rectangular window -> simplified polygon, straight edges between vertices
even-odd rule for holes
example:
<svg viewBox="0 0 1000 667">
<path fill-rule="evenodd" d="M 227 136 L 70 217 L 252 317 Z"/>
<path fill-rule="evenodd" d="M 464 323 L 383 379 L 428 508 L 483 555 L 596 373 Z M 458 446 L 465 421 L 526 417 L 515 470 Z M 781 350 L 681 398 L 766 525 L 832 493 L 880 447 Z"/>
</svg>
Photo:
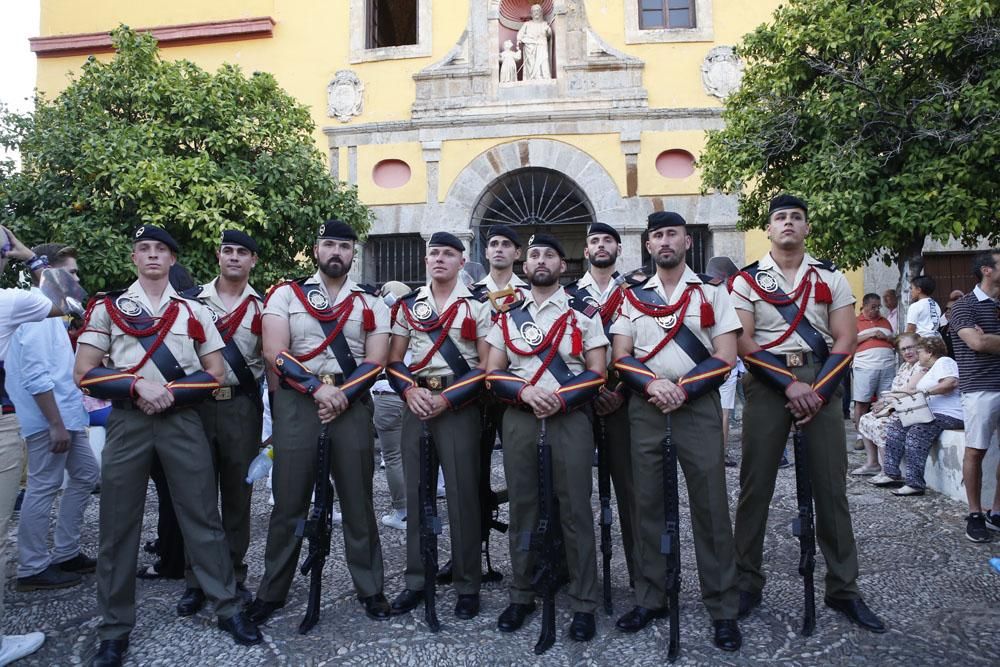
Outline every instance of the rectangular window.
<svg viewBox="0 0 1000 667">
<path fill-rule="evenodd" d="M 687 251 L 685 259 L 687 264 L 695 273 L 705 273 L 710 257 L 711 233 L 707 225 L 687 225 L 687 231 L 692 239 L 691 248 Z M 645 247 L 646 236 L 645 231 L 642 236 L 642 258 L 643 266 L 649 271 L 655 272 L 655 267 L 652 263 L 652 259 Z"/>
<path fill-rule="evenodd" d="M 425 244 L 420 234 L 395 234 L 391 235 L 373 235 L 368 237 L 365 248 L 370 261 L 369 266 L 374 267 L 373 281 L 379 286 L 390 280 L 403 282 L 414 288 L 424 284 L 426 280 L 425 263 L 424 265 Z"/>
<path fill-rule="evenodd" d="M 399 46 L 414 45 L 418 43 L 418 0 L 368 0 L 367 13 L 367 31 L 366 48 L 370 49 Z"/>
<path fill-rule="evenodd" d="M 695 0 L 639 0 L 640 29 L 688 29 L 696 27 L 695 16 Z"/>
</svg>

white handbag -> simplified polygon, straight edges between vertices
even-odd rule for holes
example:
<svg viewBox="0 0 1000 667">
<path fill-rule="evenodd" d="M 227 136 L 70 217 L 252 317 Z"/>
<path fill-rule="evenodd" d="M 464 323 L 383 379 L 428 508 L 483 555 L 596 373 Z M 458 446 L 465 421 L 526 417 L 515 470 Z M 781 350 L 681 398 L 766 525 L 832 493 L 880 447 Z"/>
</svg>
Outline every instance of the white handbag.
<svg viewBox="0 0 1000 667">
<path fill-rule="evenodd" d="M 926 394 L 922 393 L 911 394 L 901 393 L 893 393 L 892 398 L 892 404 L 896 415 L 904 427 L 934 422 L 934 417 L 928 405 Z"/>
</svg>

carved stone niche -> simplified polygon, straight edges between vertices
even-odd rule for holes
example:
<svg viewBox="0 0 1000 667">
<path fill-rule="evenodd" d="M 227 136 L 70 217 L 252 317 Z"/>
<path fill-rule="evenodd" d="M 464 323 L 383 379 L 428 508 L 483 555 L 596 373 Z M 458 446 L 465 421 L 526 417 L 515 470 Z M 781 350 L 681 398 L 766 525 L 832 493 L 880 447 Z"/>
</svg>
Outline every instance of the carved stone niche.
<svg viewBox="0 0 1000 667">
<path fill-rule="evenodd" d="M 344 123 L 349 122 L 353 117 L 361 114 L 363 109 L 363 101 L 364 85 L 354 71 L 346 70 L 338 70 L 327 87 L 328 116 L 339 120 Z"/>
<path fill-rule="evenodd" d="M 725 99 L 739 88 L 743 76 L 744 64 L 735 54 L 733 47 L 729 46 L 716 46 L 709 51 L 702 64 L 702 74 L 703 86 L 706 93 L 721 99 Z"/>
<path fill-rule="evenodd" d="M 502 29 L 500 9 L 501 0 L 469 0 L 469 18 L 467 26 L 456 45 L 440 60 L 414 75 L 416 94 L 412 112 L 412 119 L 459 117 L 504 113 L 508 114 L 648 107 L 648 95 L 642 84 L 643 61 L 611 47 L 588 24 L 584 0 L 535 0 L 545 8 L 545 17 L 552 29 L 552 79 L 498 83 L 499 55 L 504 39 L 509 39 L 509 29 Z"/>
</svg>

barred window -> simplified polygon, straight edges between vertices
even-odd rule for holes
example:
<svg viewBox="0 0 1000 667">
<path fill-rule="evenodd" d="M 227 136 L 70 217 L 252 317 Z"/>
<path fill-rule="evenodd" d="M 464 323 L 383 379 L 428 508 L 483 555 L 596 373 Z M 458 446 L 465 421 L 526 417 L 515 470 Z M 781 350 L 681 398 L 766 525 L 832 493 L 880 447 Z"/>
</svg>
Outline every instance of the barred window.
<svg viewBox="0 0 1000 667">
<path fill-rule="evenodd" d="M 695 0 L 639 0 L 640 29 L 668 29 L 691 28 L 696 27 L 695 12 Z"/>
<path fill-rule="evenodd" d="M 414 288 L 426 283 L 426 272 L 424 260 L 425 244 L 420 234 L 394 234 L 392 235 L 373 235 L 368 237 L 365 247 L 365 251 L 368 260 L 366 264 L 373 269 L 374 275 L 365 278 L 380 286 L 386 282 L 393 280 L 403 282 Z"/>
</svg>

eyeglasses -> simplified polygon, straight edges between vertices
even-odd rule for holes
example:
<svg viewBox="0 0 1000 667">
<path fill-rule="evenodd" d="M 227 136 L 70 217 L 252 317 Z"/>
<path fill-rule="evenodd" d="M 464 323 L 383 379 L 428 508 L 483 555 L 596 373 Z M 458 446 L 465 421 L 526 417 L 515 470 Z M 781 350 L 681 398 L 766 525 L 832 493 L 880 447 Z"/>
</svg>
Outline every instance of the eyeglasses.
<svg viewBox="0 0 1000 667">
<path fill-rule="evenodd" d="M 905 346 L 900 348 L 900 351 L 903 352 L 912 351 L 917 349 L 915 345 L 913 346 Z"/>
</svg>

